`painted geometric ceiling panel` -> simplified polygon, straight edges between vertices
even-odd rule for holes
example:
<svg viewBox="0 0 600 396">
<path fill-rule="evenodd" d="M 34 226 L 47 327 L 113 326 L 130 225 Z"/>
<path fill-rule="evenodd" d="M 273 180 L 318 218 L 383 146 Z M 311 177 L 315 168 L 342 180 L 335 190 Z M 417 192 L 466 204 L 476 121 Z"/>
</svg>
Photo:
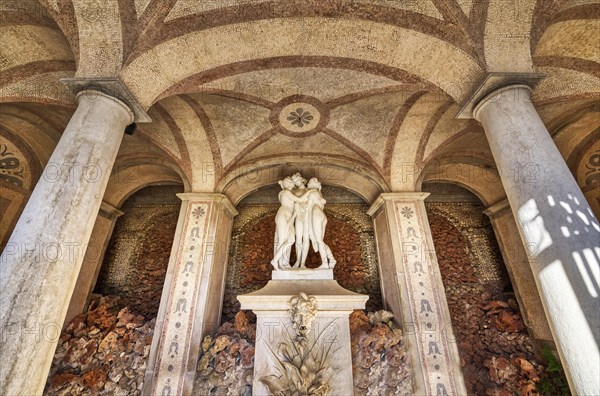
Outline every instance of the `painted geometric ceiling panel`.
<svg viewBox="0 0 600 396">
<path fill-rule="evenodd" d="M 399 109 L 410 95 L 406 92 L 401 91 L 368 97 L 331 110 L 331 120 L 328 127 L 342 135 L 359 147 L 364 150 L 381 166 L 383 165 L 386 144 L 389 133 Z"/>
<path fill-rule="evenodd" d="M 399 85 L 397 81 L 385 77 L 359 71 L 331 68 L 307 67 L 275 68 L 276 69 L 260 70 L 223 78 L 204 84 L 201 89 L 213 89 L 230 90 L 258 97 L 271 102 L 277 102 L 288 96 L 301 94 L 315 97 L 324 102 L 355 93 L 392 86 Z"/>
<path fill-rule="evenodd" d="M 269 120 L 270 110 L 252 103 L 217 95 L 203 94 L 188 95 L 193 98 L 206 113 L 216 136 L 221 152 L 221 156 L 225 166 L 245 147 L 267 130 L 271 128 Z"/>
</svg>

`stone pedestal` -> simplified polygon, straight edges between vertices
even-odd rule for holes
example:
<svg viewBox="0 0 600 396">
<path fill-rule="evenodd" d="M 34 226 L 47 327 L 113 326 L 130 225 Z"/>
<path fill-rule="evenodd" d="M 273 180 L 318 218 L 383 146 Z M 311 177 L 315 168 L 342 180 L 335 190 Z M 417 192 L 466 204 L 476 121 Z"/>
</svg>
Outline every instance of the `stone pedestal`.
<svg viewBox="0 0 600 396">
<path fill-rule="evenodd" d="M 273 386 L 299 378 L 294 374 L 295 369 L 290 368 L 290 359 L 294 366 L 302 366 L 297 358 L 289 359 L 290 355 L 298 357 L 310 349 L 314 361 L 309 363 L 310 357 L 305 360 L 304 368 L 297 367 L 304 375 L 300 377 L 309 380 L 314 386 L 318 386 L 320 375 L 314 376 L 319 370 L 324 369 L 322 381 L 328 388 L 328 395 L 350 395 L 354 393 L 353 386 L 351 350 L 349 324 L 349 314 L 356 309 L 364 309 L 368 296 L 358 294 L 342 288 L 333 278 L 331 270 L 306 270 L 273 271 L 273 279 L 263 288 L 255 292 L 238 296 L 242 309 L 251 309 L 257 315 L 256 350 L 254 368 L 253 395 L 271 395 L 266 384 Z M 312 322 L 309 314 L 292 309 L 297 306 L 292 299 L 302 294 L 313 302 L 316 308 L 316 316 Z M 304 348 L 299 341 L 300 322 L 309 327 Z"/>
</svg>

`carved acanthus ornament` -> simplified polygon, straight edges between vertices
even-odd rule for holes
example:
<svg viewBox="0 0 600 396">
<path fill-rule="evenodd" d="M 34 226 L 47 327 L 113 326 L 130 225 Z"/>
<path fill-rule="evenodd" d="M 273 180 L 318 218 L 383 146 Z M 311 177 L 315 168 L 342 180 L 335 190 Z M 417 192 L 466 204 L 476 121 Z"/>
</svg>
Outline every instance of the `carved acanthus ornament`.
<svg viewBox="0 0 600 396">
<path fill-rule="evenodd" d="M 327 332 L 323 331 L 310 344 L 308 337 L 312 329 L 312 325 L 317 316 L 317 302 L 315 297 L 301 293 L 290 300 L 291 308 L 288 312 L 295 332 L 295 337 L 285 330 L 284 335 L 285 340 L 280 343 L 277 354 L 271 350 L 279 375 L 269 375 L 261 377 L 260 381 L 265 384 L 271 394 L 275 396 L 324 396 L 328 395 L 331 388 L 330 380 L 335 372 L 331 365 L 331 358 L 335 351 L 332 343 L 328 345 L 320 337 Z"/>
</svg>

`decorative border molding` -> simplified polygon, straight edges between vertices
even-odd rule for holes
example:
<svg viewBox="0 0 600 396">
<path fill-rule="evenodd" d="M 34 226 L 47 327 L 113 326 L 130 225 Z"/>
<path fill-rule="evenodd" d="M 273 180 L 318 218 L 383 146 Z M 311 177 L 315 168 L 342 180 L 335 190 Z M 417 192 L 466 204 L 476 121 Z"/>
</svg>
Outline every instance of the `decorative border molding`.
<svg viewBox="0 0 600 396">
<path fill-rule="evenodd" d="M 189 193 L 181 193 L 175 194 L 183 201 L 207 201 L 216 203 L 222 205 L 226 213 L 232 217 L 235 217 L 238 213 L 235 207 L 231 202 L 228 197 L 222 194 L 214 193 L 203 193 L 201 192 L 197 193 L 191 192 Z"/>
<path fill-rule="evenodd" d="M 100 210 L 100 214 L 110 219 L 115 219 L 123 215 L 125 213 L 114 206 L 113 206 L 105 201 L 101 202 Z"/>
<path fill-rule="evenodd" d="M 185 375 L 188 367 L 190 342 L 194 328 L 197 304 L 202 302 L 198 301 L 199 288 L 204 270 L 204 259 L 209 228 L 213 208 L 211 202 L 190 201 L 186 208 L 180 237 L 181 241 L 175 256 L 175 266 L 172 276 L 171 290 L 169 291 L 166 314 L 161 333 L 154 335 L 160 337 L 152 387 L 152 394 L 173 395 L 181 394 L 184 388 Z"/>
<path fill-rule="evenodd" d="M 503 214 L 508 210 L 511 211 L 510 204 L 507 199 L 505 199 L 492 205 L 485 209 L 483 212 L 486 215 L 491 219 L 493 219 Z"/>
<path fill-rule="evenodd" d="M 422 206 L 419 202 L 404 195 L 403 199 L 394 201 L 394 215 L 398 229 L 398 236 L 402 245 L 401 270 L 404 274 L 407 291 L 412 319 L 416 334 L 416 346 L 419 356 L 419 362 L 414 362 L 419 366 L 423 376 L 426 394 L 443 395 L 458 394 L 452 359 L 450 355 L 449 339 L 448 335 L 452 336 L 452 329 L 449 317 L 443 311 L 442 306 L 445 302 L 442 285 L 434 270 L 435 258 L 433 247 L 427 237 L 423 219 L 426 219 Z M 406 251 L 410 247 L 415 250 L 413 255 Z"/>
<path fill-rule="evenodd" d="M 391 192 L 389 193 L 384 193 L 380 194 L 378 198 L 374 201 L 370 208 L 368 209 L 367 214 L 372 217 L 383 204 L 385 201 L 406 200 L 419 200 L 423 201 L 431 194 L 427 192 Z"/>
</svg>

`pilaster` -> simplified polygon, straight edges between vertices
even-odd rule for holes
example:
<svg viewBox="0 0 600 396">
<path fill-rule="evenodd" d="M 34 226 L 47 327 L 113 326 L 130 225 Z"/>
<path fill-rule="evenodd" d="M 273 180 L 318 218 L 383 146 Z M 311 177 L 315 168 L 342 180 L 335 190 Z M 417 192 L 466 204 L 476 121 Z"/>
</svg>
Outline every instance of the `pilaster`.
<svg viewBox="0 0 600 396">
<path fill-rule="evenodd" d="M 415 395 L 462 395 L 466 394 L 459 358 L 441 277 L 425 210 L 424 199 L 430 194 L 417 192 L 383 193 L 367 212 L 373 217 L 382 283 L 382 291 L 385 307 L 394 313 L 396 319 L 402 326 L 407 337 L 415 381 Z"/>
<path fill-rule="evenodd" d="M 228 250 L 231 233 L 232 220 L 237 212 L 226 196 L 220 194 L 208 193 L 183 193 L 178 195 L 182 202 L 181 209 L 162 295 L 145 379 L 144 394 L 186 395 L 191 394 L 200 344 L 204 335 L 215 331 L 219 327 Z"/>
<path fill-rule="evenodd" d="M 124 213 L 113 206 L 103 201 L 100 206 L 100 210 L 96 219 L 89 242 L 85 248 L 85 254 L 82 264 L 69 305 L 67 313 L 63 325 L 64 329 L 72 319 L 86 310 L 98 277 L 110 238 L 117 220 Z"/>
<path fill-rule="evenodd" d="M 493 228 L 518 302 L 520 307 L 524 322 L 530 334 L 534 339 L 553 342 L 552 336 L 531 268 L 526 250 L 516 229 L 517 225 L 511 211 L 508 201 L 506 199 L 487 208 L 484 212 L 489 218 Z"/>
</svg>

